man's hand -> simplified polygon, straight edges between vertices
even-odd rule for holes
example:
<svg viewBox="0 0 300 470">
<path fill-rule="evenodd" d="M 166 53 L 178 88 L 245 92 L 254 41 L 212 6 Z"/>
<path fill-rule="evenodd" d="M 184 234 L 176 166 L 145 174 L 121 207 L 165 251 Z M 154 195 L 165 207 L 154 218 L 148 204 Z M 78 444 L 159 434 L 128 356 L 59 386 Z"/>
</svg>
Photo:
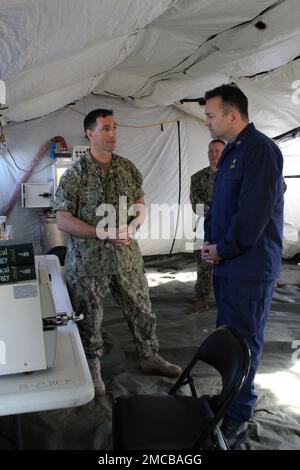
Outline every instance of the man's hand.
<svg viewBox="0 0 300 470">
<path fill-rule="evenodd" d="M 112 229 L 108 229 L 106 233 L 107 233 L 107 239 L 112 243 L 117 246 L 129 246 L 131 243 L 132 238 L 129 232 L 129 226 L 127 225 L 122 225 L 120 226 Z"/>
<path fill-rule="evenodd" d="M 201 259 L 207 263 L 210 264 L 218 264 L 222 259 L 218 254 L 217 249 L 217 245 L 215 244 L 210 244 L 209 242 L 205 242 L 201 250 Z"/>
</svg>

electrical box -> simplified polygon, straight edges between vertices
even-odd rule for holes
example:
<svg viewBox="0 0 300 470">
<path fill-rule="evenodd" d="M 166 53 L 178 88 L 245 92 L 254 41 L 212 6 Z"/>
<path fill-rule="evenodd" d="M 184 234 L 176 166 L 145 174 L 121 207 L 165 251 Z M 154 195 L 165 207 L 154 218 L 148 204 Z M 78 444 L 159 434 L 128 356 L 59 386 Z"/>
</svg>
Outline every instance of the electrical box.
<svg viewBox="0 0 300 470">
<path fill-rule="evenodd" d="M 0 315 L 0 339 L 4 353 L 0 359 L 0 376 L 2 375 L 46 369 L 47 365 L 46 361 L 41 308 L 41 298 L 39 284 L 46 281 L 40 279 L 39 267 L 34 257 L 33 244 L 28 243 L 0 242 L 0 262 L 1 268 L 0 291 L 1 304 Z M 43 308 L 47 308 L 47 316 L 53 315 L 52 304 L 48 309 L 48 304 Z"/>
<path fill-rule="evenodd" d="M 89 145 L 75 145 L 73 146 L 73 150 L 72 157 L 74 161 L 75 161 L 79 159 L 85 154 L 86 154 L 90 147 Z"/>
<path fill-rule="evenodd" d="M 22 183 L 21 187 L 22 207 L 29 208 L 44 208 L 53 207 L 54 201 L 54 191 L 53 180 L 52 182 L 39 184 L 40 183 Z"/>
</svg>

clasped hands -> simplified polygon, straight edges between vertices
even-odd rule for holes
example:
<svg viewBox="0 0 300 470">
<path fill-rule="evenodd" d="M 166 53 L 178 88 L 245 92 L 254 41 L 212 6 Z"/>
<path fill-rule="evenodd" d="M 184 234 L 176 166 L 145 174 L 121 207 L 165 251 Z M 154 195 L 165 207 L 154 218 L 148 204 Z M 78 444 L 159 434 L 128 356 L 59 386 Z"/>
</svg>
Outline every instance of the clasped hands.
<svg viewBox="0 0 300 470">
<path fill-rule="evenodd" d="M 218 254 L 217 250 L 217 246 L 216 244 L 212 244 L 208 242 L 204 242 L 203 246 L 201 250 L 201 259 L 207 263 L 210 264 L 218 264 L 222 259 Z"/>
<path fill-rule="evenodd" d="M 120 225 L 119 227 L 113 228 L 108 228 L 106 231 L 107 239 L 112 243 L 117 246 L 128 246 L 130 245 L 135 232 L 135 227 L 131 224 L 129 225 Z"/>
</svg>

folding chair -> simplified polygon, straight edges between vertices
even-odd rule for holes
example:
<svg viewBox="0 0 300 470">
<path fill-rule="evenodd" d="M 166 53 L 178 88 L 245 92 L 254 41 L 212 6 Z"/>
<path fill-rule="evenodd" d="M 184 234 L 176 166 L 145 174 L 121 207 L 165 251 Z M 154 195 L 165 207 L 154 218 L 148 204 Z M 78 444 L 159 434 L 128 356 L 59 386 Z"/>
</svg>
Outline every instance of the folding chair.
<svg viewBox="0 0 300 470">
<path fill-rule="evenodd" d="M 218 424 L 225 414 L 231 401 L 239 392 L 247 376 L 250 365 L 250 351 L 243 339 L 231 328 L 227 326 L 222 326 L 213 331 L 201 344 L 192 360 L 187 366 L 180 377 L 167 395 L 146 395 L 124 396 L 119 397 L 113 401 L 113 438 L 114 450 L 183 450 L 216 449 L 229 450 L 228 446 L 220 430 Z M 199 360 L 217 369 L 222 378 L 222 385 L 220 394 L 211 396 L 205 395 L 198 397 L 192 373 L 192 369 Z M 177 391 L 183 386 L 189 384 L 192 396 L 175 395 Z"/>
</svg>

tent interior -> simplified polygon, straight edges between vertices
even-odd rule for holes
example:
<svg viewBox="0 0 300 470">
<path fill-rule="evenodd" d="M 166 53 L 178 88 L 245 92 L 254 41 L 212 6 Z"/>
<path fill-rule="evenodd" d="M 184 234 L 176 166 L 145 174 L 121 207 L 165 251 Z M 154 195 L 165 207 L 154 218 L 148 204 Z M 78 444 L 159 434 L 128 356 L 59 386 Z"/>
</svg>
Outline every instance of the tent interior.
<svg viewBox="0 0 300 470">
<path fill-rule="evenodd" d="M 140 369 L 132 338 L 119 306 L 118 307 L 110 294 L 105 301 L 104 330 L 105 351 L 102 360 L 103 377 L 107 390 L 106 396 L 96 398 L 83 406 L 22 414 L 18 415 L 21 420 L 24 449 L 67 450 L 91 450 L 104 451 L 113 449 L 112 434 L 112 401 L 119 396 L 130 394 L 167 394 L 176 379 L 146 375 Z M 258 399 L 253 416 L 249 423 L 249 434 L 246 441 L 241 445 L 241 450 L 298 450 L 300 445 L 300 372 L 299 345 L 300 267 L 293 261 L 283 263 L 279 287 L 276 288 L 265 332 L 265 344 L 255 383 L 258 395 Z M 210 298 L 208 311 L 197 315 L 188 314 L 192 304 L 193 287 L 196 277 L 194 255 L 182 254 L 175 254 L 171 258 L 147 256 L 145 263 L 152 304 L 157 317 L 157 331 L 160 343 L 160 353 L 168 360 L 184 367 L 190 361 L 199 345 L 209 333 L 215 329 L 216 309 L 214 298 Z M 212 369 L 204 366 L 196 369 L 194 373 L 195 385 L 200 395 L 217 393 L 220 388 L 220 379 Z M 0 449 L 12 449 L 15 445 L 14 437 L 16 431 L 13 416 L 0 416 Z M 184 387 L 180 393 L 190 394 L 188 387 Z"/>
<path fill-rule="evenodd" d="M 214 328 L 216 312 L 214 298 L 210 298 L 210 311 L 200 315 L 185 315 L 191 305 L 195 275 L 193 249 L 195 220 L 189 202 L 190 175 L 207 165 L 207 146 L 211 138 L 204 124 L 203 98 L 206 91 L 224 83 L 236 83 L 248 97 L 250 119 L 256 127 L 278 143 L 284 155 L 284 174 L 286 182 L 282 274 L 276 290 L 266 331 L 266 342 L 256 381 L 260 395 L 251 424 L 249 438 L 243 447 L 247 449 L 298 449 L 300 442 L 299 368 L 298 353 L 300 334 L 299 326 L 300 280 L 296 256 L 300 253 L 300 215 L 298 199 L 300 167 L 300 8 L 299 0 L 225 0 L 71 0 L 3 0 L 0 4 L 0 112 L 1 128 L 0 151 L 0 215 L 6 215 L 12 239 L 32 239 L 37 254 L 47 252 L 49 247 L 43 238 L 46 208 L 25 206 L 21 198 L 21 182 L 48 185 L 55 189 L 58 169 L 66 167 L 73 162 L 74 147 L 88 145 L 83 130 L 83 117 L 94 108 L 112 108 L 119 126 L 116 153 L 130 159 L 143 174 L 145 197 L 149 215 L 138 237 L 146 267 L 152 302 L 158 317 L 158 334 L 163 355 L 183 366 L 208 332 Z M 103 361 L 109 394 L 78 408 L 23 415 L 24 447 L 44 449 L 108 449 L 112 448 L 111 427 L 111 401 L 120 394 L 167 392 L 172 380 L 142 375 L 138 368 L 132 340 L 119 309 L 108 296 L 105 311 L 106 352 Z M 0 417 L 0 449 L 10 445 L 1 435 L 12 427 L 9 417 Z M 213 390 L 216 380 L 207 372 L 196 377 L 199 388 L 204 384 Z M 160 217 L 151 217 L 153 211 L 162 212 L 170 208 L 169 223 L 161 230 Z M 54 148 L 49 144 L 56 135 L 64 138 L 66 149 L 57 142 Z"/>
</svg>

